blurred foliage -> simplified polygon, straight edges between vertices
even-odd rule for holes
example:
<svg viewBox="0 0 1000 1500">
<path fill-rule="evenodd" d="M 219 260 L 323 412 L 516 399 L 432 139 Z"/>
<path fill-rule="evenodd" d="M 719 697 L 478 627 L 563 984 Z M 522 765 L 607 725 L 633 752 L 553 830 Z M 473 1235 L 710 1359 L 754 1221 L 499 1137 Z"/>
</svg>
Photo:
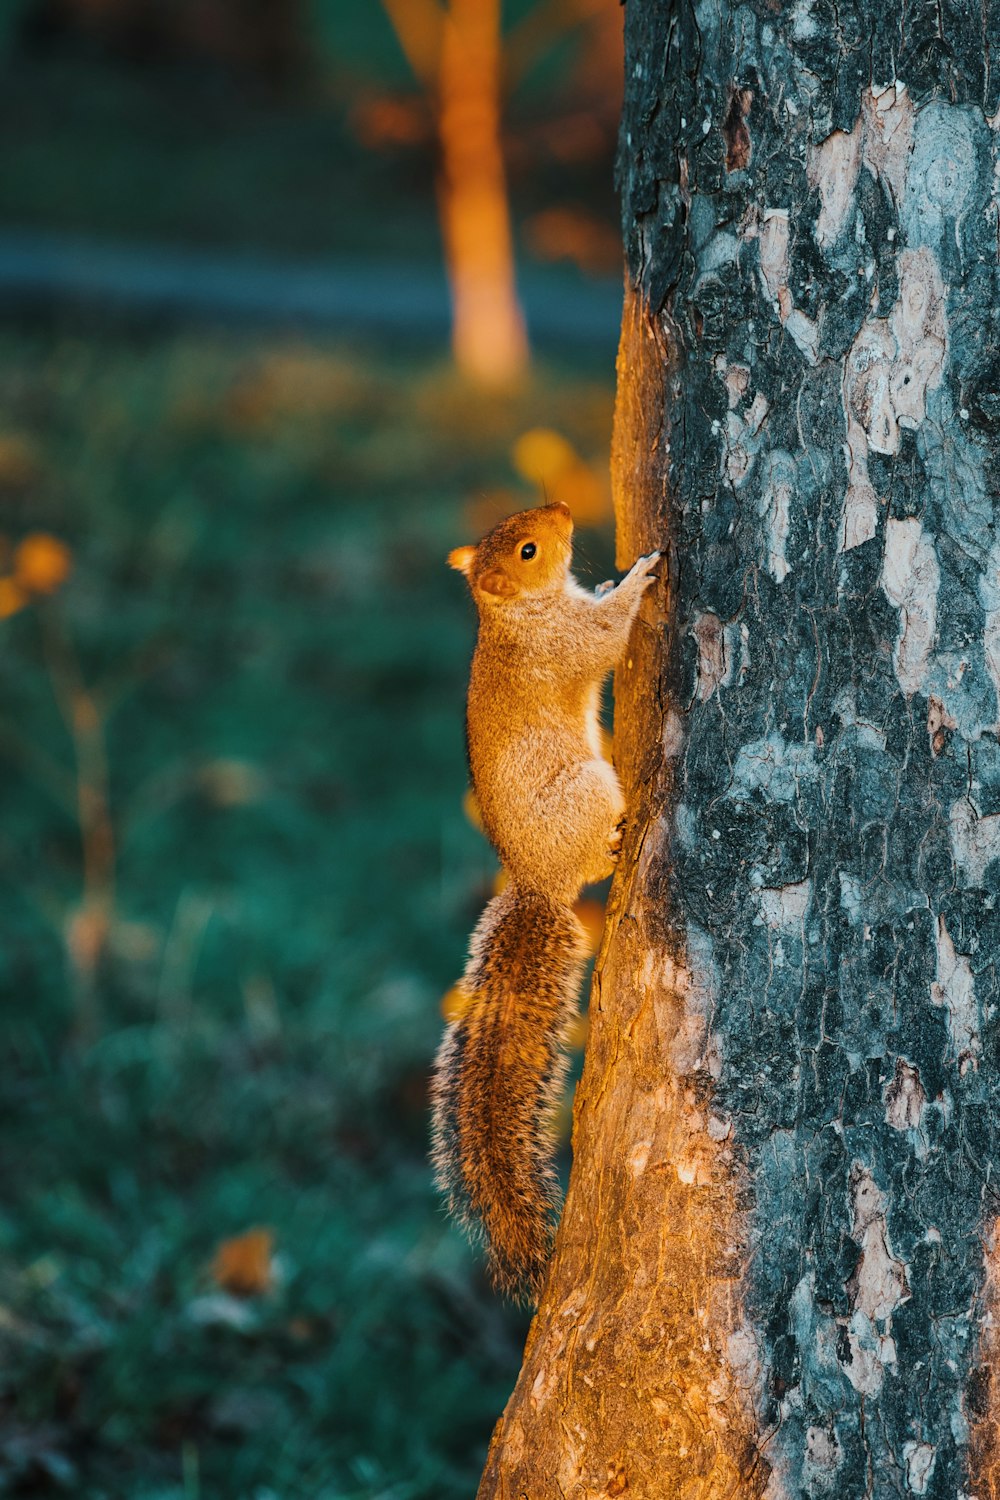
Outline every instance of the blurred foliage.
<svg viewBox="0 0 1000 1500">
<path fill-rule="evenodd" d="M 414 81 L 379 0 L 313 0 L 264 6 L 234 0 L 11 0 L 0 8 L 0 132 L 4 141 L 4 170 L 0 177 L 0 224 L 133 240 L 240 249 L 308 258 L 441 259 L 435 188 L 437 149 L 432 106 Z M 621 256 L 617 204 L 612 185 L 621 67 L 621 14 L 601 0 L 508 0 L 503 9 L 508 42 L 504 151 L 521 249 L 540 260 L 569 260 L 592 273 L 620 277 Z M 253 62 L 274 57 L 275 13 L 283 8 L 299 41 L 288 50 L 300 60 L 277 76 Z"/>
<path fill-rule="evenodd" d="M 456 1500 L 473 1492 L 489 1431 L 513 1383 L 525 1321 L 497 1306 L 473 1257 L 439 1211 L 426 1160 L 427 1068 L 439 1035 L 441 997 L 460 969 L 466 939 L 495 865 L 463 811 L 462 699 L 474 622 L 460 582 L 442 562 L 489 492 L 503 509 L 535 501 L 521 438 L 568 463 L 607 464 L 611 375 L 541 369 L 521 394 L 483 404 L 438 363 L 285 341 L 262 346 L 231 335 L 91 334 L 80 327 L 0 331 L 0 533 L 46 578 L 71 555 L 72 571 L 0 624 L 0 989 L 5 999 L 0 1116 L 0 1492 L 148 1500 L 200 1496 L 231 1500 Z M 109 848 L 99 883 L 102 923 L 88 926 L 85 785 L 104 786 Z M 584 536 L 582 575 L 595 582 L 610 570 L 607 537 Z"/>
<path fill-rule="evenodd" d="M 171 332 L 54 318 L 0 327 L 0 993 L 4 1000 L 0 1113 L 0 1493 L 163 1500 L 457 1500 L 474 1492 L 489 1432 L 516 1374 L 526 1320 L 498 1306 L 473 1255 L 441 1214 L 426 1161 L 427 1074 L 472 923 L 494 880 L 496 862 L 464 811 L 463 701 L 473 610 L 443 556 L 519 506 L 564 497 L 592 527 L 606 523 L 612 370 L 538 368 L 519 393 L 483 402 L 438 361 L 301 340 Z M 0 220 L 8 226 L 282 255 L 398 263 L 439 259 L 433 124 L 380 5 L 314 0 L 260 8 L 241 0 L 14 0 L 0 9 Z M 564 15 L 604 15 L 603 0 L 511 0 L 507 153 L 521 237 L 534 253 L 604 270 L 618 263 L 610 169 L 615 47 L 559 37 Z M 591 530 L 577 549 L 582 577 L 611 572 L 609 537 Z M 596 941 L 601 911 L 592 901 L 580 910 Z"/>
<path fill-rule="evenodd" d="M 5 143 L 4 172 L 0 178 L 0 220 L 6 224 L 169 244 L 246 247 L 255 251 L 311 257 L 376 253 L 386 261 L 395 255 L 440 256 L 431 162 L 425 151 L 367 151 L 356 138 L 344 109 L 333 108 L 320 91 L 286 103 L 232 83 L 223 87 L 216 72 L 189 65 L 130 70 L 115 60 L 45 52 L 24 66 L 18 51 L 11 49 L 0 62 L 0 129 Z"/>
</svg>

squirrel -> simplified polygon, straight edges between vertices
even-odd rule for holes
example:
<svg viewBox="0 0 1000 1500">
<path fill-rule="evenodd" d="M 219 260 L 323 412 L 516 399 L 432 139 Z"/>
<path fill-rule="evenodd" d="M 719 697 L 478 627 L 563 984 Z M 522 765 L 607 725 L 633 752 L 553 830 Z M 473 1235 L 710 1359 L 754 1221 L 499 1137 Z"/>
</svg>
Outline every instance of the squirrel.
<svg viewBox="0 0 1000 1500">
<path fill-rule="evenodd" d="M 506 885 L 487 905 L 471 937 L 469 961 L 458 989 L 467 1002 L 461 1016 L 447 1027 L 437 1055 L 432 1086 L 432 1163 L 450 1212 L 485 1243 L 491 1280 L 498 1292 L 537 1302 L 551 1246 L 559 1189 L 553 1165 L 553 1118 L 566 1068 L 565 1036 L 573 1017 L 587 943 L 573 907 L 582 887 L 612 874 L 622 844 L 625 801 L 615 769 L 602 755 L 598 711 L 602 684 L 621 656 L 660 552 L 641 557 L 621 582 L 589 594 L 571 574 L 573 521 L 565 503 L 517 512 L 496 526 L 479 544 L 453 549 L 447 562 L 465 576 L 478 610 L 478 634 L 470 674 L 466 722 L 469 765 L 483 824 L 506 873 Z"/>
</svg>

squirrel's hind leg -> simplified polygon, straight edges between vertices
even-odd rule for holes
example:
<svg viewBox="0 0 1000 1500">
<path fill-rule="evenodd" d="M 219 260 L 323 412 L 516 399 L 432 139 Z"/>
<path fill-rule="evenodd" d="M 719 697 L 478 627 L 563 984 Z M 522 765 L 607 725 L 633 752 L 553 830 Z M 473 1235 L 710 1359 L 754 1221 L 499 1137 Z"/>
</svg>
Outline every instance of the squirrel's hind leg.
<svg viewBox="0 0 1000 1500">
<path fill-rule="evenodd" d="M 543 788 L 537 803 L 537 851 L 546 868 L 539 872 L 549 893 L 556 899 L 574 899 L 583 885 L 599 881 L 613 873 L 617 848 L 621 844 L 618 828 L 624 813 L 624 801 L 616 773 L 609 762 L 596 758 L 569 766 Z"/>
</svg>

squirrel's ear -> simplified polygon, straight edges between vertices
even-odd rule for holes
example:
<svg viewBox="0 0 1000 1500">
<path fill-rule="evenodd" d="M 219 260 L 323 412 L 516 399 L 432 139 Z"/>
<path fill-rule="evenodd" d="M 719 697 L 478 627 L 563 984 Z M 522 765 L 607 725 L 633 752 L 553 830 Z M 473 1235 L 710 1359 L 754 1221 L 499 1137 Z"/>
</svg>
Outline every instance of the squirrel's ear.
<svg viewBox="0 0 1000 1500">
<path fill-rule="evenodd" d="M 478 581 L 478 586 L 482 591 L 498 597 L 509 597 L 518 593 L 518 589 L 516 583 L 500 569 L 494 569 L 483 575 Z"/>
<path fill-rule="evenodd" d="M 476 551 L 475 546 L 467 545 L 452 550 L 448 555 L 447 560 L 448 565 L 468 577 Z"/>
</svg>

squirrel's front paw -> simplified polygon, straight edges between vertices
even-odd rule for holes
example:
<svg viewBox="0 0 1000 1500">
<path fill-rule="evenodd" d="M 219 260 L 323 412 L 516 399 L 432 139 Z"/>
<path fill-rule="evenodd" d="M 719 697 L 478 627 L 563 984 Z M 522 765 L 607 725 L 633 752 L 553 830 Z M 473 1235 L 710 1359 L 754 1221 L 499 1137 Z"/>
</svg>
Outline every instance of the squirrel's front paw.
<svg viewBox="0 0 1000 1500">
<path fill-rule="evenodd" d="M 658 550 L 639 558 L 628 573 L 626 581 L 633 581 L 640 582 L 644 586 L 658 579 L 657 567 L 664 555 L 662 551 Z"/>
<path fill-rule="evenodd" d="M 607 580 L 599 584 L 595 589 L 595 597 L 600 598 L 613 591 L 616 585 L 613 580 Z"/>
</svg>

